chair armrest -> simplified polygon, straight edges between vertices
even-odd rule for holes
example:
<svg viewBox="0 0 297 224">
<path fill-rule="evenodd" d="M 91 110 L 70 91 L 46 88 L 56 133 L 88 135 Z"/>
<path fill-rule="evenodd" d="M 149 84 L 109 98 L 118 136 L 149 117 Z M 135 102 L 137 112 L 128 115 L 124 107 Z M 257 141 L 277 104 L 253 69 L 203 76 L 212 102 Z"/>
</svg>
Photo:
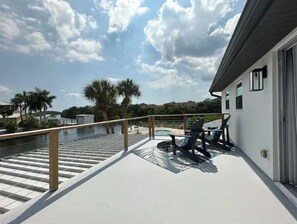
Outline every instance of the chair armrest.
<svg viewBox="0 0 297 224">
<path fill-rule="evenodd" d="M 189 135 L 180 135 L 168 134 L 169 136 L 180 137 L 192 137 Z"/>
<path fill-rule="evenodd" d="M 222 132 L 222 130 L 218 129 L 203 129 L 204 132 Z"/>
</svg>

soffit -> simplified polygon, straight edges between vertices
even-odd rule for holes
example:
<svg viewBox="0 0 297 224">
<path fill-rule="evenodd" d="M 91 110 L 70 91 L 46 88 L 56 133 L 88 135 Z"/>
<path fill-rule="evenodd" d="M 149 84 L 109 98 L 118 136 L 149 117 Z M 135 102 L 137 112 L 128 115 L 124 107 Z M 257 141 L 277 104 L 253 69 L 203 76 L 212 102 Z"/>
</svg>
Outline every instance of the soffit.
<svg viewBox="0 0 297 224">
<path fill-rule="evenodd" d="M 210 92 L 217 92 L 221 91 L 225 88 L 251 66 L 262 57 L 281 40 L 295 28 L 297 27 L 297 0 L 276 0 L 272 1 L 266 0 L 261 0 L 255 1 L 249 0 L 244 10 L 232 37 L 228 47 L 222 60 L 216 75 L 210 88 Z"/>
</svg>

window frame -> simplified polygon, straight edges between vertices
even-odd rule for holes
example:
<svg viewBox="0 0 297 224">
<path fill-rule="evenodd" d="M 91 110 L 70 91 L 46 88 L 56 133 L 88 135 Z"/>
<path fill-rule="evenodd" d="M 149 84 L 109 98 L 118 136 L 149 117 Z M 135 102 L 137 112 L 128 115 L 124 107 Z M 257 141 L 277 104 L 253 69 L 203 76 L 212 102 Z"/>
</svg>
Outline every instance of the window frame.
<svg viewBox="0 0 297 224">
<path fill-rule="evenodd" d="M 242 81 L 238 83 L 237 82 L 236 89 L 236 100 L 235 98 L 236 109 L 243 109 L 243 86 Z M 239 96 L 239 92 L 238 90 L 241 86 L 242 91 L 241 92 Z"/>
<path fill-rule="evenodd" d="M 228 89 L 225 93 L 225 109 L 228 110 L 230 109 L 230 93 Z"/>
</svg>

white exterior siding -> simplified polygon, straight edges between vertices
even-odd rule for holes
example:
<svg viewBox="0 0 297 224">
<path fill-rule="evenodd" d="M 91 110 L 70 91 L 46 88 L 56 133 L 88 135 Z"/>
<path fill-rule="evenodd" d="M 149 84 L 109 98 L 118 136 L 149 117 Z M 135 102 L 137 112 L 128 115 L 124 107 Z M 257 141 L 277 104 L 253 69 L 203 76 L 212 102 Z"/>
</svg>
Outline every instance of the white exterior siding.
<svg viewBox="0 0 297 224">
<path fill-rule="evenodd" d="M 84 115 L 77 115 L 76 117 L 78 125 L 79 124 L 83 124 L 94 123 L 94 115 L 89 114 L 91 115 L 82 114 Z"/>
<path fill-rule="evenodd" d="M 222 92 L 222 112 L 231 114 L 230 125 L 230 139 L 239 147 L 273 180 L 279 181 L 279 154 L 281 149 L 279 146 L 279 128 L 280 130 L 279 121 L 279 85 L 277 52 L 289 46 L 293 43 L 297 43 L 297 28 L 293 31 L 277 44 L 265 55 L 252 66 L 248 69 Z M 264 81 L 264 87 L 263 91 L 249 92 L 249 72 L 256 68 L 261 68 L 267 64 L 267 77 Z M 236 91 L 236 86 L 240 80 L 242 81 L 243 87 L 243 109 L 237 110 L 235 107 Z M 225 102 L 226 91 L 229 91 L 229 105 L 230 109 L 226 111 Z M 266 158 L 261 157 L 260 152 L 261 149 L 268 149 L 268 157 Z"/>
<path fill-rule="evenodd" d="M 270 51 L 251 67 L 247 70 L 237 79 L 222 92 L 222 111 L 231 114 L 230 127 L 230 138 L 271 178 L 273 179 L 273 115 L 273 92 L 272 87 L 273 75 L 273 53 Z M 264 81 L 264 90 L 252 92 L 249 91 L 249 72 L 256 68 L 261 68 L 267 64 L 267 77 Z M 236 109 L 235 99 L 236 101 L 236 85 L 242 80 L 243 92 L 243 109 Z M 229 91 L 229 103 L 230 109 L 226 111 L 225 102 L 226 91 Z M 261 149 L 268 149 L 268 157 L 266 158 L 261 157 L 260 152 Z"/>
</svg>

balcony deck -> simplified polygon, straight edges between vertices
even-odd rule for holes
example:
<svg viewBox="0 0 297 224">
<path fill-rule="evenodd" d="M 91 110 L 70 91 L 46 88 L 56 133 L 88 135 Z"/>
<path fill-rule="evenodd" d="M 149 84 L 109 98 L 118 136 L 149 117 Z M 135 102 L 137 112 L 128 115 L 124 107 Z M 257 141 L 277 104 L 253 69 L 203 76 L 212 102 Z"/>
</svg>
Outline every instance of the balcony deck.
<svg viewBox="0 0 297 224">
<path fill-rule="evenodd" d="M 59 189 L 53 193 L 47 192 L 36 198 L 31 200 L 18 209 L 4 214 L 0 219 L 0 223 L 113 223 L 184 223 L 242 223 L 273 223 L 277 224 L 282 223 L 290 224 L 296 223 L 297 211 L 288 199 L 284 197 L 271 180 L 267 177 L 240 151 L 224 153 L 216 153 L 216 156 L 207 162 L 197 164 L 157 151 L 156 144 L 165 137 L 156 137 L 156 140 L 143 141 L 135 145 L 126 152 L 121 152 L 83 173 L 60 185 Z"/>
</svg>

